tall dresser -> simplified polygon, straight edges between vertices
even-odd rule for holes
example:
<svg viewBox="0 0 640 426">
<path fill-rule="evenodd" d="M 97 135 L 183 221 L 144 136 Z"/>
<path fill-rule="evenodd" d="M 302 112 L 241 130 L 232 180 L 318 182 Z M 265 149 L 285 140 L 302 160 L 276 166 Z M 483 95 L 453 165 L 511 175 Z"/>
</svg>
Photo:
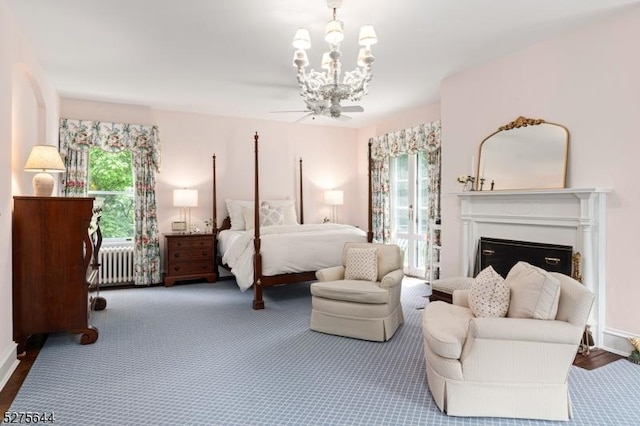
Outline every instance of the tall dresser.
<svg viewBox="0 0 640 426">
<path fill-rule="evenodd" d="M 43 197 L 29 197 L 15 196 L 14 200 L 13 221 L 13 311 L 14 339 L 18 345 L 18 353 L 24 352 L 27 337 L 33 334 L 66 331 L 77 335 L 81 344 L 94 343 L 98 337 L 98 330 L 89 324 L 90 304 L 86 273 L 91 267 L 93 246 L 89 234 L 93 210 L 93 198 Z"/>
</svg>

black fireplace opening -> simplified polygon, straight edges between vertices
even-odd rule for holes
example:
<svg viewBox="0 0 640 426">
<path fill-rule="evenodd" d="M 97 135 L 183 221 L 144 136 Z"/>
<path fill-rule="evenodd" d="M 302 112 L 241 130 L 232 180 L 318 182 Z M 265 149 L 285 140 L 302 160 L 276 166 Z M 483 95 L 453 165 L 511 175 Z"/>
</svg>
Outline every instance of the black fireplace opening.
<svg viewBox="0 0 640 426">
<path fill-rule="evenodd" d="M 503 277 L 506 277 L 511 268 L 520 260 L 550 272 L 558 272 L 572 277 L 573 259 L 573 246 L 512 240 L 485 237 L 481 237 L 479 241 L 474 276 L 480 271 L 491 265 L 495 271 Z"/>
</svg>

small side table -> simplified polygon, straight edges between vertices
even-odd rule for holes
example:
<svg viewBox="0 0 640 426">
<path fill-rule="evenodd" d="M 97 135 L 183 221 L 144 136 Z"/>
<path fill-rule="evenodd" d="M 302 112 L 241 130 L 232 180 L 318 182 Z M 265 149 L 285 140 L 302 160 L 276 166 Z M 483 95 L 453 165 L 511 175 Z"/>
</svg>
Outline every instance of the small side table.
<svg viewBox="0 0 640 426">
<path fill-rule="evenodd" d="M 202 278 L 212 283 L 216 281 L 217 278 L 214 267 L 214 237 L 212 233 L 207 233 L 203 234 L 165 234 L 165 255 L 166 268 L 164 280 L 165 287 L 171 287 L 176 281 Z"/>
</svg>

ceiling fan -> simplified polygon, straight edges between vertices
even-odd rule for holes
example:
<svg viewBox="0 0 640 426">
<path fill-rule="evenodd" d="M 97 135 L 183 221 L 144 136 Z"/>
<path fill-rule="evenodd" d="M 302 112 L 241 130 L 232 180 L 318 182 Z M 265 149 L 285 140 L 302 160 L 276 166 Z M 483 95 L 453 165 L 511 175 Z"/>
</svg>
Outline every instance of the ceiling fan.
<svg viewBox="0 0 640 426">
<path fill-rule="evenodd" d="M 315 116 L 325 116 L 337 119 L 342 121 L 346 121 L 352 118 L 343 114 L 343 112 L 350 113 L 359 112 L 363 112 L 364 110 L 362 106 L 355 105 L 351 106 L 342 106 L 338 103 L 329 104 L 325 102 L 317 102 L 305 101 L 307 108 L 306 110 L 280 111 L 273 111 L 273 113 L 306 113 L 306 114 L 294 122 L 299 122 L 309 117 L 315 120 Z"/>
</svg>

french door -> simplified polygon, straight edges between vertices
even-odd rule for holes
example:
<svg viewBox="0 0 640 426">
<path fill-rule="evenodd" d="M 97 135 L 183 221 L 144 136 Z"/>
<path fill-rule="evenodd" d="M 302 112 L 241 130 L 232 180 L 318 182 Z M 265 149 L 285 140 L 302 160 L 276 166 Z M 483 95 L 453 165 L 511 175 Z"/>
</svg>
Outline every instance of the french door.
<svg viewBox="0 0 640 426">
<path fill-rule="evenodd" d="M 408 275 L 425 277 L 428 224 L 429 220 L 428 215 L 428 190 L 427 153 L 423 151 L 417 153 L 405 154 L 392 158 L 390 165 L 391 178 L 390 182 L 391 204 L 391 239 L 393 243 L 398 245 L 404 250 L 404 272 Z"/>
</svg>

